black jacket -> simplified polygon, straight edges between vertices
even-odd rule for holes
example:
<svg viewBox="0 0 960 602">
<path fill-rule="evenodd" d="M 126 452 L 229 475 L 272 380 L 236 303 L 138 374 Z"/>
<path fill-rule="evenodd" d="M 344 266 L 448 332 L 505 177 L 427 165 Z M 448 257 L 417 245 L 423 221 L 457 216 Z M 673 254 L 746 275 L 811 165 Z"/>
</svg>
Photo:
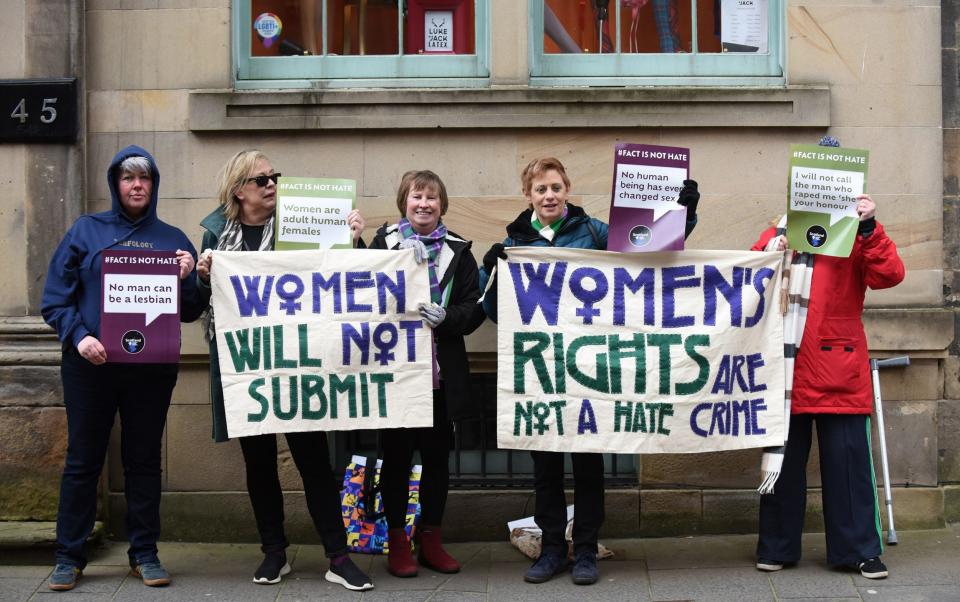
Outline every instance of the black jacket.
<svg viewBox="0 0 960 602">
<path fill-rule="evenodd" d="M 469 367 L 464 337 L 477 329 L 486 317 L 482 308 L 477 302 L 481 293 L 479 288 L 477 263 L 470 251 L 471 243 L 449 231 L 439 258 L 440 289 L 444 290 L 452 280 L 452 289 L 446 309 L 446 318 L 434 331 L 437 347 L 437 360 L 440 367 L 441 383 L 447 405 L 448 416 L 452 421 L 480 417 L 479 408 L 471 396 Z M 377 232 L 368 248 L 374 249 L 397 249 L 401 239 L 396 226 L 384 224 Z"/>
</svg>

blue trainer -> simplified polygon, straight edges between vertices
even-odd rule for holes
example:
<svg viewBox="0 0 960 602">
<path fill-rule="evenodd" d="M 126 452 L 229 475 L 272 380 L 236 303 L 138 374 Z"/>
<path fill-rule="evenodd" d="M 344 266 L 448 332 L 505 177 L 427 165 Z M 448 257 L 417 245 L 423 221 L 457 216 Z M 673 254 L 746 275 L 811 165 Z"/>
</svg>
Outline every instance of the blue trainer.
<svg viewBox="0 0 960 602">
<path fill-rule="evenodd" d="M 77 579 L 82 576 L 82 572 L 78 567 L 68 564 L 58 563 L 55 567 L 50 577 L 48 585 L 49 589 L 56 591 L 65 591 L 73 589 L 75 587 Z"/>
<path fill-rule="evenodd" d="M 550 580 L 554 576 L 566 570 L 568 563 L 567 558 L 565 554 L 550 553 L 542 553 L 538 560 L 528 569 L 524 576 L 524 580 L 529 583 L 543 583 Z"/>
<path fill-rule="evenodd" d="M 171 580 L 170 576 L 159 561 L 141 563 L 132 568 L 131 573 L 135 576 L 140 577 L 145 585 L 153 587 L 165 586 L 170 584 Z"/>
</svg>

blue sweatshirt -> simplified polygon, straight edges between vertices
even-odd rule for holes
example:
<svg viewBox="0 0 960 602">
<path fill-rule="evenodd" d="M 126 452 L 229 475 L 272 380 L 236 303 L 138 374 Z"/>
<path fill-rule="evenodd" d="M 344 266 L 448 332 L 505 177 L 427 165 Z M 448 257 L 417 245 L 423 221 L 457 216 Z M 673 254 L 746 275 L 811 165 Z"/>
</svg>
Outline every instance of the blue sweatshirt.
<svg viewBox="0 0 960 602">
<path fill-rule="evenodd" d="M 107 171 L 108 186 L 112 197 L 112 206 L 109 211 L 82 216 L 71 226 L 54 253 L 50 261 L 41 304 L 41 313 L 45 321 L 56 330 L 61 341 L 76 347 L 85 336 L 91 335 L 99 339 L 101 300 L 101 252 L 108 249 L 125 250 L 188 250 L 196 261 L 197 253 L 187 236 L 180 230 L 159 220 L 157 216 L 157 205 L 160 176 L 154 159 L 148 152 L 137 146 L 127 146 L 115 156 Z M 152 175 L 151 199 L 145 215 L 134 221 L 123 212 L 117 187 L 117 172 L 123 160 L 136 156 L 144 157 L 150 162 Z M 181 280 L 181 321 L 188 322 L 195 320 L 205 308 L 197 291 L 195 273 Z"/>
</svg>

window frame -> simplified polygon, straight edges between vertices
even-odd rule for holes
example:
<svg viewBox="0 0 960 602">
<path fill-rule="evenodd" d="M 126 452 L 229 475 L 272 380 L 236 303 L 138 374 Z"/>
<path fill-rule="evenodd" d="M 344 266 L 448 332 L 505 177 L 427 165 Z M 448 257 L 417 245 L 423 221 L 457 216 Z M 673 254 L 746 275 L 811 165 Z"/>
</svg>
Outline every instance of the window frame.
<svg viewBox="0 0 960 602">
<path fill-rule="evenodd" d="M 761 87 L 786 85 L 786 0 L 769 0 L 768 13 L 768 50 L 767 54 L 747 53 L 697 53 L 695 34 L 692 53 L 626 53 L 590 54 L 544 53 L 544 0 L 529 0 L 529 43 L 531 86 L 728 86 L 742 86 Z M 611 19 L 621 17 L 621 3 L 615 0 L 611 9 Z M 692 9 L 694 32 L 697 24 L 695 6 L 697 0 L 690 0 Z M 620 41 L 617 35 L 616 49 L 620 49 Z"/>
<path fill-rule="evenodd" d="M 252 24 L 252 1 L 241 0 L 233 3 L 232 18 L 233 42 L 232 46 L 234 81 L 236 89 L 290 88 L 383 87 L 477 87 L 487 85 L 490 77 L 489 60 L 490 39 L 489 34 L 489 0 L 474 0 L 474 54 L 454 55 L 341 55 L 254 57 L 251 52 L 253 41 Z M 402 12 L 398 17 L 400 50 L 404 47 Z M 326 13 L 328 0 L 323 0 L 323 23 L 327 24 Z M 326 34 L 324 30 L 324 46 L 326 46 Z"/>
</svg>

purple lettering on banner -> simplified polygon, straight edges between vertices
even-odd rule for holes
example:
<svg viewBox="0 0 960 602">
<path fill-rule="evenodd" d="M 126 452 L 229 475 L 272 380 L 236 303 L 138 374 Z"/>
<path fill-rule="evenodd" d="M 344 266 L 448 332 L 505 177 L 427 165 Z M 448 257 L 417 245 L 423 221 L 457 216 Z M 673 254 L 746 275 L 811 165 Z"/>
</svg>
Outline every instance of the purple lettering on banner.
<svg viewBox="0 0 960 602">
<path fill-rule="evenodd" d="M 383 314 L 387 313 L 387 292 L 389 291 L 396 300 L 396 313 L 401 314 L 405 313 L 405 272 L 397 270 L 396 279 L 392 281 L 384 272 L 379 272 L 375 275 L 378 298 L 378 305 L 379 313 Z"/>
<path fill-rule="evenodd" d="M 767 387 L 765 383 L 756 383 L 754 378 L 755 374 L 755 371 L 765 365 L 763 358 L 761 353 L 755 353 L 747 356 L 748 374 L 748 379 L 751 392 L 765 391 Z"/>
<path fill-rule="evenodd" d="M 274 280 L 274 276 L 267 276 L 262 294 L 260 290 L 260 276 L 243 276 L 242 286 L 239 276 L 234 275 L 230 277 L 237 301 L 239 314 L 243 317 L 249 317 L 255 313 L 258 316 L 266 316 Z"/>
<path fill-rule="evenodd" d="M 561 261 L 554 264 L 553 273 L 550 284 L 546 282 L 550 263 L 540 263 L 535 266 L 531 263 L 525 263 L 521 264 L 513 263 L 508 264 L 511 274 L 521 318 L 524 325 L 528 325 L 538 306 L 541 310 L 548 325 L 557 325 L 558 309 L 567 263 Z M 530 285 L 525 287 L 520 272 L 521 266 Z"/>
<path fill-rule="evenodd" d="M 374 354 L 374 359 L 384 366 L 396 358 L 392 350 L 397 345 L 398 339 L 398 332 L 395 324 L 387 322 L 383 322 L 376 326 L 373 333 L 373 344 L 377 348 L 378 352 Z M 389 335 L 386 339 L 385 334 Z"/>
<path fill-rule="evenodd" d="M 739 436 L 739 415 L 743 414 L 744 417 L 743 426 L 744 435 L 748 435 L 751 433 L 750 408 L 750 403 L 748 399 L 741 401 L 731 401 L 732 409 L 732 425 L 730 434 L 734 436 Z"/>
<path fill-rule="evenodd" d="M 767 409 L 763 398 L 750 400 L 751 428 L 751 434 L 760 435 L 766 434 L 766 430 L 758 426 L 758 413 Z"/>
<path fill-rule="evenodd" d="M 593 324 L 593 317 L 600 317 L 601 311 L 592 306 L 605 298 L 609 289 L 607 278 L 601 270 L 590 267 L 582 267 L 573 271 L 570 280 L 570 290 L 577 299 L 583 303 L 582 307 L 576 309 L 576 315 L 583 318 L 583 324 Z M 594 287 L 590 289 L 583 288 L 583 282 L 586 278 L 594 281 Z"/>
<path fill-rule="evenodd" d="M 588 399 L 583 399 L 580 411 L 578 425 L 578 434 L 583 434 L 586 432 L 590 432 L 594 434 L 598 434 L 596 419 L 594 411 L 590 402 Z"/>
<path fill-rule="evenodd" d="M 321 297 L 320 290 L 330 291 L 332 288 L 332 293 L 334 305 L 334 313 L 338 314 L 342 313 L 341 287 L 340 279 L 341 273 L 337 272 L 326 278 L 320 273 L 314 272 L 312 276 L 313 302 L 313 313 L 321 313 Z"/>
<path fill-rule="evenodd" d="M 276 287 L 277 293 L 283 300 L 279 305 L 280 309 L 286 311 L 287 315 L 294 315 L 297 311 L 301 309 L 301 304 L 297 301 L 302 295 L 304 291 L 304 285 L 301 279 L 297 276 L 293 274 L 285 274 L 278 278 Z M 286 284 L 293 284 L 292 290 L 287 290 Z"/>
<path fill-rule="evenodd" d="M 745 327 L 752 327 L 757 325 L 762 318 L 765 310 L 765 292 L 768 281 L 774 277 L 775 273 L 772 269 L 765 267 L 757 270 L 753 278 L 753 285 L 759 296 L 759 300 L 756 313 L 751 317 L 747 318 L 745 322 Z"/>
<path fill-rule="evenodd" d="M 415 341 L 416 331 L 423 328 L 423 320 L 401 320 L 398 326 L 406 332 L 407 352 L 407 362 L 413 362 L 416 358 L 416 346 Z"/>
<path fill-rule="evenodd" d="M 675 316 L 675 301 L 674 294 L 676 289 L 683 288 L 696 288 L 700 286 L 702 280 L 695 276 L 695 267 L 690 265 L 671 267 L 663 267 L 662 272 L 663 285 L 662 290 L 662 326 L 668 328 L 692 326 L 695 318 L 691 315 Z"/>
<path fill-rule="evenodd" d="M 704 313 L 704 324 L 712 326 L 716 324 L 717 298 L 717 291 L 723 296 L 730 308 L 730 323 L 734 326 L 740 326 L 742 319 L 742 292 L 744 269 L 740 267 L 733 267 L 732 283 L 728 283 L 716 266 L 710 265 L 704 265 L 703 285 L 705 306 Z"/>
<path fill-rule="evenodd" d="M 369 271 L 361 272 L 347 272 L 345 276 L 345 282 L 347 305 L 347 312 L 363 312 L 368 313 L 372 312 L 372 305 L 356 303 L 354 298 L 355 292 L 359 289 L 374 287 L 374 282 Z"/>
<path fill-rule="evenodd" d="M 632 294 L 636 294 L 640 288 L 644 288 L 644 324 L 653 325 L 655 321 L 655 307 L 654 300 L 655 272 L 654 268 L 643 268 L 637 277 L 633 278 L 625 268 L 617 267 L 614 271 L 613 325 L 625 325 L 625 297 L 624 288 L 629 289 Z"/>
<path fill-rule="evenodd" d="M 370 335 L 369 323 L 363 321 L 359 333 L 352 324 L 346 323 L 341 323 L 342 341 L 342 363 L 346 366 L 351 365 L 351 342 L 356 344 L 360 351 L 360 365 L 367 365 L 369 361 Z"/>
<path fill-rule="evenodd" d="M 706 438 L 708 435 L 707 431 L 700 427 L 698 423 L 698 417 L 700 413 L 708 410 L 711 408 L 712 404 L 708 402 L 697 404 L 690 414 L 690 427 L 694 434 L 701 437 Z"/>
</svg>

